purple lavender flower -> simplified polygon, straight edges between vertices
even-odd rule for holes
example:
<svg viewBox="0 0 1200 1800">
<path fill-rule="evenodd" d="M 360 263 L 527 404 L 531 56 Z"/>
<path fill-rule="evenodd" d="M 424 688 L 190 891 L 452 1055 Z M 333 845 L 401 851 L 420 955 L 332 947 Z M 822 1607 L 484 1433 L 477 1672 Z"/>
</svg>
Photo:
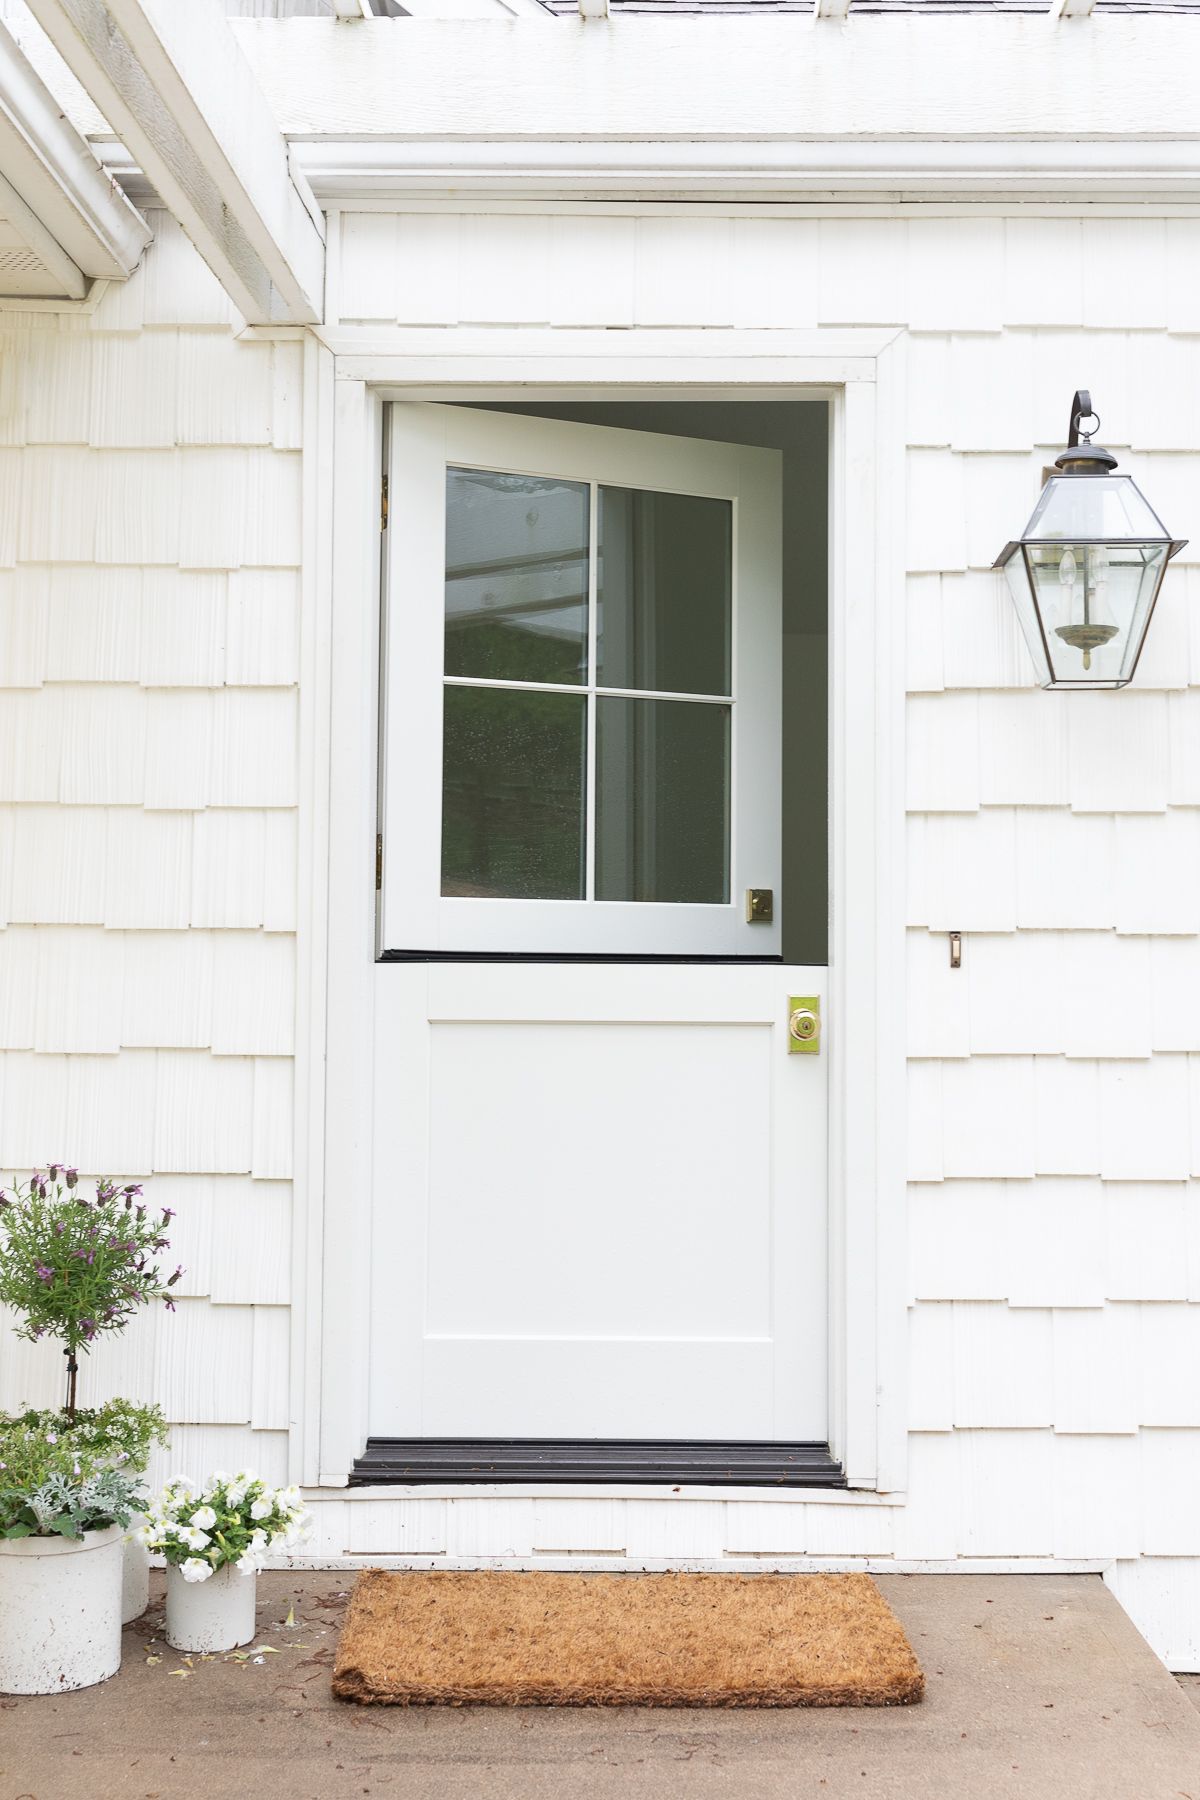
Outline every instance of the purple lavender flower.
<svg viewBox="0 0 1200 1800">
<path fill-rule="evenodd" d="M 72 1189 L 76 1186 L 78 1179 L 78 1170 L 73 1167 L 69 1166 L 64 1170 L 66 1183 L 68 1189 Z"/>
<path fill-rule="evenodd" d="M 173 1286 L 180 1278 L 184 1271 L 182 1266 L 179 1266 L 169 1278 L 167 1284 L 169 1286 Z"/>
<path fill-rule="evenodd" d="M 39 1279 L 45 1283 L 49 1283 L 53 1281 L 54 1271 L 49 1267 L 40 1261 L 35 1262 L 35 1270 Z"/>
</svg>

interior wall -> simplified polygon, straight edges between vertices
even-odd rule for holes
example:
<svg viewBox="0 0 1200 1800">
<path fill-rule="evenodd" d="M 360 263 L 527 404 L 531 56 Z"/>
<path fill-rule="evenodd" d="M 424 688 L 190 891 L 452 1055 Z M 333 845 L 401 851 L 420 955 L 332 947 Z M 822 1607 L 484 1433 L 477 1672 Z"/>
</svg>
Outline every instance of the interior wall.
<svg viewBox="0 0 1200 1800">
<path fill-rule="evenodd" d="M 775 897 L 782 921 L 782 951 L 785 962 L 823 967 L 827 961 L 828 927 L 828 408 L 823 401 L 729 402 L 668 400 L 652 402 L 614 402 L 511 404 L 488 403 L 486 409 L 778 449 L 783 456 L 783 585 L 782 894 Z"/>
</svg>

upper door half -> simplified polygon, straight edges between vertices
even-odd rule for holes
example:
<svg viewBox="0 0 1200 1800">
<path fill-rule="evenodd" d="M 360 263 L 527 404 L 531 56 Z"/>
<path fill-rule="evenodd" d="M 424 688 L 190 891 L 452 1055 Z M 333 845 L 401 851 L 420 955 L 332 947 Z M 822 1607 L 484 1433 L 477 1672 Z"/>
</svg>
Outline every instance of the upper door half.
<svg viewBox="0 0 1200 1800">
<path fill-rule="evenodd" d="M 438 405 L 394 405 L 390 410 L 381 817 L 384 844 L 379 951 L 611 956 L 777 956 L 779 919 L 749 921 L 747 890 L 778 891 L 780 879 L 780 623 L 781 455 L 770 450 Z"/>
</svg>

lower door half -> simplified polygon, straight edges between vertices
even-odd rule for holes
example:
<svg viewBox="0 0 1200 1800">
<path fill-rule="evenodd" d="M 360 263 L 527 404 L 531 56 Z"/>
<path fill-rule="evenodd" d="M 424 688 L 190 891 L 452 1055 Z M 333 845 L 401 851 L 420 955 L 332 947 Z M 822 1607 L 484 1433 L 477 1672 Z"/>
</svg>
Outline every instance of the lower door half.
<svg viewBox="0 0 1200 1800">
<path fill-rule="evenodd" d="M 373 1439 L 819 1441 L 826 1438 L 826 1056 L 788 1053 L 789 1000 L 823 996 L 825 970 L 774 965 L 601 965 L 505 963 L 392 963 L 378 966 L 369 1428 Z"/>
</svg>

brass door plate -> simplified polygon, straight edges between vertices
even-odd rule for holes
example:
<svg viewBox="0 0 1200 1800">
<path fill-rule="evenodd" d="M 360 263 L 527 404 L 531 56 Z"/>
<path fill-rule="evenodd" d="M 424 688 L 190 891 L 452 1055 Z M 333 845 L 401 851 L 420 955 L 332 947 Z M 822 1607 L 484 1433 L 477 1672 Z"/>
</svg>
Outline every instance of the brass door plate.
<svg viewBox="0 0 1200 1800">
<path fill-rule="evenodd" d="M 788 999 L 788 1035 L 787 1048 L 789 1054 L 820 1054 L 820 996 L 797 997 L 793 996 Z"/>
<path fill-rule="evenodd" d="M 773 922 L 773 889 L 746 889 L 746 920 L 748 924 Z"/>
</svg>

